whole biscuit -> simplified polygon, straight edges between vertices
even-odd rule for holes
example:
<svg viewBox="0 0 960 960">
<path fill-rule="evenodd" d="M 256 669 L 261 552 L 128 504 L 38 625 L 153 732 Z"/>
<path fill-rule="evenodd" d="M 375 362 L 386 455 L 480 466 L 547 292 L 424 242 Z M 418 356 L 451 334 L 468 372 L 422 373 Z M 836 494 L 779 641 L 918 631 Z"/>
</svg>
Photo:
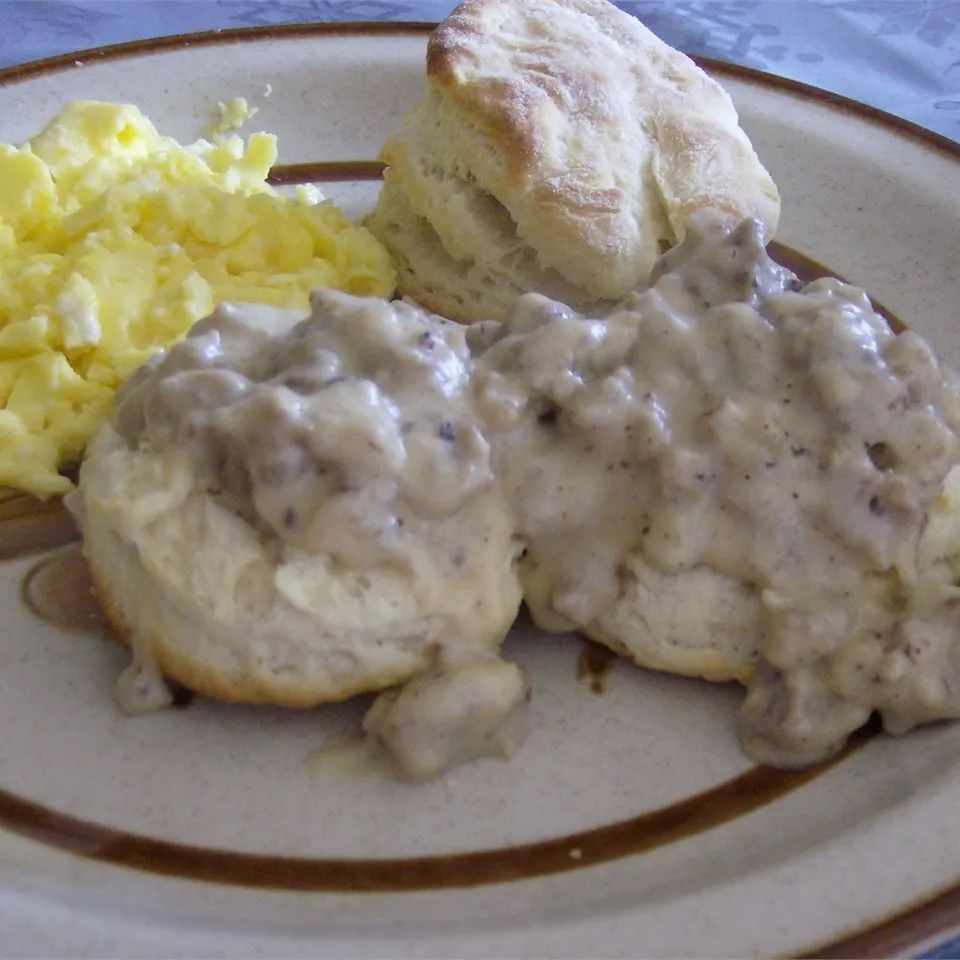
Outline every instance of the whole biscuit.
<svg viewBox="0 0 960 960">
<path fill-rule="evenodd" d="M 636 19 L 603 0 L 466 0 L 433 33 L 427 51 L 428 92 L 418 119 L 428 139 L 425 149 L 444 172 L 479 186 L 507 209 L 523 242 L 535 251 L 543 267 L 553 268 L 592 297 L 616 299 L 646 279 L 662 240 L 680 240 L 686 213 L 699 206 L 715 206 L 739 216 L 759 216 L 773 232 L 779 216 L 779 193 L 738 124 L 738 116 L 727 93 L 686 56 L 666 45 Z M 383 151 L 388 163 L 399 142 L 390 140 Z"/>
</svg>

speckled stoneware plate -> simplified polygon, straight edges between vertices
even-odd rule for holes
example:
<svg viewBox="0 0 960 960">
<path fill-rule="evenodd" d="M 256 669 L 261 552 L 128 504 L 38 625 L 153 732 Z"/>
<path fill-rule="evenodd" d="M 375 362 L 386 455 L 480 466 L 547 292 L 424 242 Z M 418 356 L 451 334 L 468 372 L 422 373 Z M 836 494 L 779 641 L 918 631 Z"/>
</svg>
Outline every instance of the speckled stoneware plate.
<svg viewBox="0 0 960 960">
<path fill-rule="evenodd" d="M 913 950 L 960 921 L 960 830 L 960 724 L 939 725 L 902 740 L 863 738 L 830 766 L 794 775 L 753 767 L 740 752 L 733 729 L 739 690 L 645 673 L 620 661 L 602 669 L 575 637 L 545 637 L 520 627 L 509 642 L 509 654 L 528 667 L 535 689 L 532 736 L 514 762 L 482 761 L 426 786 L 401 785 L 346 762 L 315 762 L 322 741 L 355 725 L 361 705 L 299 713 L 192 702 L 188 708 L 131 720 L 119 715 L 110 691 L 126 654 L 103 635 L 82 591 L 82 570 L 68 554 L 42 552 L 70 535 L 56 507 L 23 516 L 23 500 L 6 500 L 0 507 L 0 939 L 4 955 L 163 956 L 514 956 L 886 954 Z M 0 141 L 20 141 L 73 97 L 134 100 L 166 131 L 182 139 L 199 136 L 217 99 L 242 94 L 261 109 L 253 125 L 278 133 L 289 179 L 319 177 L 351 214 L 362 214 L 375 196 L 377 148 L 420 91 L 426 28 L 380 25 L 222 33 L 97 51 L 0 73 Z M 955 149 L 904 124 L 759 74 L 711 64 L 741 110 L 743 123 L 785 196 L 780 243 L 868 287 L 890 310 L 931 337 L 947 357 L 960 362 L 958 227 L 960 223 L 960 163 Z M 48 619 L 30 612 L 23 593 L 26 589 Z"/>
</svg>

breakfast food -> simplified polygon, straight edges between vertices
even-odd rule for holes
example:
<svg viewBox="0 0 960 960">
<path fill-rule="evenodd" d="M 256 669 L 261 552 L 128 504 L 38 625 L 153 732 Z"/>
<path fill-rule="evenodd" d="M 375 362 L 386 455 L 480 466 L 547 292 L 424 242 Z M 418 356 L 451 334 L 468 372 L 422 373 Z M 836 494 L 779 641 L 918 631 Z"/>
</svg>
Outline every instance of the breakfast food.
<svg viewBox="0 0 960 960">
<path fill-rule="evenodd" d="M 804 285 L 765 254 L 763 225 L 701 210 L 688 221 L 684 242 L 659 261 L 650 289 L 633 295 L 606 319 L 592 320 L 534 294 L 523 298 L 477 363 L 478 407 L 499 432 L 491 434 L 495 465 L 525 548 L 519 571 L 526 601 L 537 624 L 552 630 L 577 629 L 648 666 L 720 680 L 741 679 L 749 688 L 741 717 L 741 737 L 752 757 L 779 766 L 801 766 L 830 756 L 876 710 L 895 734 L 936 718 L 960 716 L 960 632 L 955 611 L 959 546 L 955 521 L 945 525 L 938 504 L 960 451 L 960 396 L 954 376 L 941 368 L 930 347 L 913 331 L 895 336 L 861 290 L 830 278 Z"/>
<path fill-rule="evenodd" d="M 467 0 L 429 41 L 427 97 L 383 149 L 389 168 L 370 224 L 394 256 L 402 292 L 473 326 L 466 329 L 415 305 L 333 291 L 388 293 L 393 281 L 383 248 L 328 209 L 278 200 L 262 182 L 268 141 L 221 140 L 186 150 L 147 131 L 146 147 L 101 163 L 106 144 L 135 142 L 144 118 L 91 104 L 75 106 L 90 158 L 63 131 L 40 138 L 9 162 L 29 180 L 22 209 L 9 203 L 8 235 L 21 245 L 40 241 L 47 203 L 64 207 L 62 232 L 144 234 L 124 263 L 170 244 L 192 264 L 191 305 L 222 294 L 273 305 L 223 303 L 165 353 L 154 349 L 186 332 L 193 306 L 173 320 L 137 293 L 137 322 L 120 315 L 121 352 L 102 351 L 104 323 L 91 306 L 96 277 L 75 268 L 57 280 L 59 332 L 43 349 L 110 392 L 137 361 L 147 359 L 119 391 L 112 417 L 91 443 L 70 505 L 83 529 L 85 554 L 109 620 L 133 651 L 116 693 L 126 711 L 152 710 L 171 701 L 166 678 L 218 699 L 303 707 L 379 691 L 362 727 L 408 778 L 428 777 L 475 755 L 513 755 L 525 736 L 530 687 L 522 670 L 497 655 L 522 598 L 542 629 L 579 631 L 649 668 L 746 685 L 739 732 L 749 755 L 780 767 L 802 766 L 832 755 L 875 710 L 893 734 L 960 711 L 960 466 L 960 387 L 917 334 L 894 335 L 862 291 L 832 278 L 804 284 L 765 253 L 780 201 L 721 88 L 632 19 L 601 0 Z M 6 326 L 0 346 L 31 354 L 36 337 Z M 220 106 L 223 130 L 251 113 L 240 99 Z M 50 190 L 33 183 L 34 155 L 50 166 Z M 305 283 L 316 284 L 309 317 L 299 309 Z M 25 393 L 19 380 L 6 406 L 15 411 Z"/>
<path fill-rule="evenodd" d="M 620 298 L 646 279 L 662 245 L 680 241 L 689 212 L 708 205 L 739 217 L 759 217 L 772 233 L 779 216 L 779 194 L 742 130 L 728 94 L 685 56 L 666 45 L 634 18 L 604 0 L 466 0 L 431 35 L 427 55 L 427 95 L 385 144 L 381 156 L 387 166 L 381 198 L 368 223 L 395 256 L 401 292 L 458 320 L 502 319 L 515 296 L 532 289 L 586 310 Z"/>
<path fill-rule="evenodd" d="M 533 251 L 521 242 L 504 209 L 475 189 L 463 190 L 459 186 L 440 223 L 449 224 L 449 236 L 445 243 L 426 219 L 413 214 L 407 197 L 398 186 L 394 175 L 388 168 L 375 210 L 365 222 L 390 251 L 397 270 L 399 290 L 431 310 L 465 323 L 485 319 L 502 319 L 520 294 L 532 289 L 582 309 L 602 308 L 603 302 L 588 296 L 554 270 L 540 268 Z M 470 242 L 485 255 L 474 255 L 464 244 Z"/>
<path fill-rule="evenodd" d="M 431 761 L 471 753 L 469 737 L 444 738 L 415 753 L 403 746 L 412 737 L 422 746 L 432 726 L 427 702 L 443 705 L 465 677 L 476 676 L 475 696 L 459 709 L 487 716 L 475 749 L 490 750 L 497 728 L 525 704 L 523 678 L 514 665 L 476 666 L 493 658 L 520 605 L 512 522 L 490 471 L 489 448 L 473 406 L 464 328 L 410 306 L 323 290 L 312 294 L 312 316 L 251 305 L 222 305 L 178 344 L 140 369 L 120 391 L 114 416 L 91 445 L 70 503 L 83 528 L 85 554 L 108 617 L 133 650 L 133 663 L 118 686 L 122 704 L 130 711 L 157 707 L 167 698 L 160 673 L 218 699 L 306 706 L 396 684 L 422 673 L 418 696 L 379 706 L 372 726 L 417 776 L 432 772 Z"/>
<path fill-rule="evenodd" d="M 257 107 L 249 105 L 246 99 L 242 97 L 234 97 L 224 101 L 218 101 L 216 118 L 209 126 L 207 130 L 209 137 L 216 142 L 222 139 L 224 135 L 239 129 L 260 111 Z"/>
<path fill-rule="evenodd" d="M 186 146 L 160 134 L 135 106 L 84 101 L 70 103 L 40 134 L 21 147 L 0 144 L 0 266 L 5 281 L 0 289 L 0 486 L 13 486 L 45 497 L 68 490 L 72 484 L 58 469 L 78 457 L 107 415 L 117 386 L 158 349 L 178 339 L 223 298 L 305 308 L 309 289 L 330 285 L 358 294 L 388 296 L 394 288 L 394 273 L 385 249 L 363 228 L 355 225 L 313 191 L 291 199 L 278 196 L 264 180 L 276 157 L 276 138 L 264 133 L 252 133 L 246 146 L 237 136 Z"/>
<path fill-rule="evenodd" d="M 419 779 L 435 775 L 467 760 L 484 756 L 512 757 L 522 745 L 527 733 L 530 687 L 523 673 L 516 665 L 494 656 L 478 657 L 473 655 L 458 662 L 442 652 L 437 666 L 416 676 L 402 688 L 384 691 L 375 701 L 363 720 L 363 731 L 392 758 L 398 770 L 407 778 Z"/>
<path fill-rule="evenodd" d="M 520 297 L 505 323 L 459 327 L 410 305 L 317 291 L 309 319 L 289 311 L 224 305 L 167 354 L 148 363 L 123 387 L 112 423 L 101 431 L 88 454 L 72 504 L 83 526 L 86 554 L 109 617 L 130 640 L 135 660 L 119 687 L 129 709 L 155 706 L 160 672 L 214 697 L 302 706 L 409 681 L 411 686 L 382 694 L 365 726 L 411 776 L 426 776 L 467 755 L 514 751 L 522 735 L 523 677 L 494 657 L 523 596 L 537 624 L 548 630 L 579 630 L 649 667 L 747 685 L 740 733 L 751 756 L 782 767 L 824 759 L 877 709 L 892 732 L 960 712 L 955 668 L 960 638 L 953 611 L 960 567 L 960 531 L 949 505 L 957 499 L 960 393 L 922 338 L 910 332 L 895 336 L 861 290 L 829 278 L 804 285 L 764 252 L 764 224 L 704 209 L 689 218 L 683 242 L 659 261 L 650 286 L 598 320 L 536 293 Z"/>
</svg>

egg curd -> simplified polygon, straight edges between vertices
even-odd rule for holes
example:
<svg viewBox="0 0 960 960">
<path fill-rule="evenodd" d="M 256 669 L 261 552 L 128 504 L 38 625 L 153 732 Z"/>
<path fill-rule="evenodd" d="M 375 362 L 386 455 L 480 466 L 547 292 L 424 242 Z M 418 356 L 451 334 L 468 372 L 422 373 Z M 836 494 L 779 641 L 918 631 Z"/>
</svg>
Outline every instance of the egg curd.
<svg viewBox="0 0 960 960">
<path fill-rule="evenodd" d="M 246 99 L 242 97 L 235 97 L 227 100 L 218 102 L 216 119 L 208 126 L 208 134 L 214 138 L 238 129 L 259 112 L 259 108 L 249 105 Z"/>
<path fill-rule="evenodd" d="M 277 138 L 265 133 L 225 137 L 184 146 L 160 133 L 135 106 L 87 101 L 71 102 L 39 135 L 20 147 L 0 143 L 0 482 L 45 498 L 68 490 L 72 484 L 58 469 L 77 458 L 108 414 L 115 391 L 129 373 L 157 351 L 180 338 L 222 299 L 306 309 L 311 288 L 331 287 L 359 295 L 390 296 L 396 278 L 387 252 L 365 228 L 355 225 L 315 190 L 301 188 L 295 197 L 279 196 L 265 181 L 277 154 Z"/>
</svg>

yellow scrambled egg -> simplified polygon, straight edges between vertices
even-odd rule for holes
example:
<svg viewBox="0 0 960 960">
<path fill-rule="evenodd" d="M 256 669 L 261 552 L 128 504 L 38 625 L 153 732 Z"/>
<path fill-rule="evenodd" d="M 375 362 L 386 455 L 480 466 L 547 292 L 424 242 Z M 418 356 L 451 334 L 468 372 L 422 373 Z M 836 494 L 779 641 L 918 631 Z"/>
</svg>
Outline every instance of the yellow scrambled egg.
<svg viewBox="0 0 960 960">
<path fill-rule="evenodd" d="M 304 308 L 311 288 L 329 285 L 359 295 L 390 296 L 396 279 L 387 253 L 375 238 L 308 189 L 291 198 L 278 196 L 264 180 L 276 157 L 276 138 L 264 133 L 253 133 L 245 145 L 238 135 L 186 146 L 162 135 L 135 106 L 82 101 L 71 103 L 37 136 L 22 147 L 0 144 L 0 483 L 47 497 L 71 487 L 57 468 L 76 459 L 109 412 L 115 390 L 135 367 L 183 334 L 221 300 L 230 299 Z"/>
<path fill-rule="evenodd" d="M 249 105 L 245 98 L 237 97 L 217 103 L 217 118 L 208 129 L 209 136 L 216 137 L 234 130 L 238 129 L 255 116 L 260 111 L 257 107 Z"/>
</svg>

